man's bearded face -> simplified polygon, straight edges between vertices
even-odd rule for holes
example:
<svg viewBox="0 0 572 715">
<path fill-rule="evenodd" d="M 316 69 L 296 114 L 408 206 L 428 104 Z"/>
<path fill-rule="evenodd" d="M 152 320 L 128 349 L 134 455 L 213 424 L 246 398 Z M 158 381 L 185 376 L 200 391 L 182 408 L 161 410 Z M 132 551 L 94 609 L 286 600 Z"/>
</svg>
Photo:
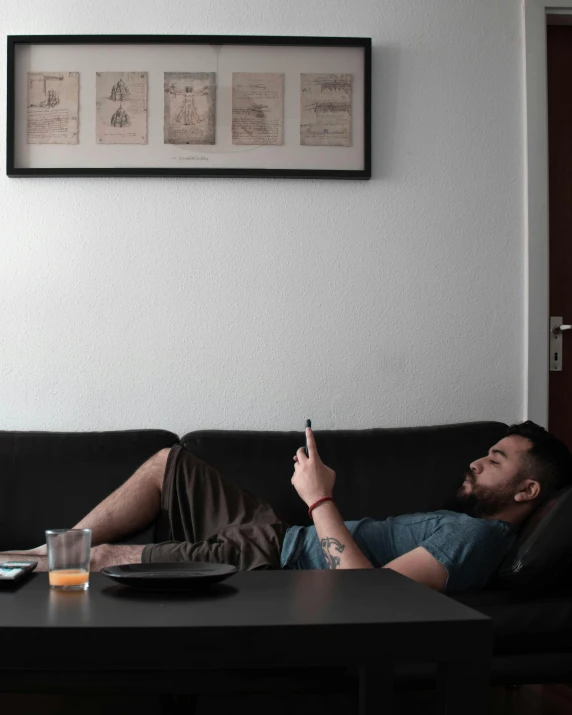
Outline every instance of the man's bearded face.
<svg viewBox="0 0 572 715">
<path fill-rule="evenodd" d="M 532 445 L 529 440 L 520 436 L 512 435 L 504 438 L 490 448 L 488 455 L 472 462 L 464 476 L 464 481 L 457 491 L 453 508 L 474 517 L 482 518 L 493 517 L 515 504 L 515 495 L 526 476 L 527 454 Z"/>
<path fill-rule="evenodd" d="M 456 492 L 455 502 L 454 506 L 456 510 L 476 518 L 486 518 L 496 515 L 514 503 L 514 499 L 520 479 L 518 475 L 509 481 L 493 485 L 478 483 L 478 477 L 470 471 L 465 473 L 463 483 Z"/>
</svg>

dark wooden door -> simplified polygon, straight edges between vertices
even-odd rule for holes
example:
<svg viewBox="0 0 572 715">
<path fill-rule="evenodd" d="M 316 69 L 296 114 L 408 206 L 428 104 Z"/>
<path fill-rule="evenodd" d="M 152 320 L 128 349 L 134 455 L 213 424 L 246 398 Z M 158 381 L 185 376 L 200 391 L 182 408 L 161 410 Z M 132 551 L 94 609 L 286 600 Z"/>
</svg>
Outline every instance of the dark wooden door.
<svg viewBox="0 0 572 715">
<path fill-rule="evenodd" d="M 549 315 L 563 317 L 563 324 L 572 324 L 572 25 L 547 25 L 548 137 L 549 155 Z M 549 430 L 563 440 L 572 450 L 572 330 L 562 331 L 562 372 L 549 371 Z M 545 343 L 548 350 L 548 329 Z"/>
</svg>

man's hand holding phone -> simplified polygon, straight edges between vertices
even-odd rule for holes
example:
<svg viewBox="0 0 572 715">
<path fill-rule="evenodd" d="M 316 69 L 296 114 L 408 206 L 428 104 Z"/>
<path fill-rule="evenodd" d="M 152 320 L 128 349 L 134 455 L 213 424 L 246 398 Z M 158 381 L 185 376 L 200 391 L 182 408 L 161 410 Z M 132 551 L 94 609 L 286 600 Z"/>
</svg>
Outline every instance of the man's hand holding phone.
<svg viewBox="0 0 572 715">
<path fill-rule="evenodd" d="M 336 473 L 323 463 L 318 453 L 313 433 L 311 427 L 306 427 L 305 433 L 308 452 L 306 457 L 305 447 L 300 447 L 294 457 L 294 474 L 291 481 L 297 492 L 302 499 L 309 506 L 324 497 L 332 497 Z"/>
</svg>

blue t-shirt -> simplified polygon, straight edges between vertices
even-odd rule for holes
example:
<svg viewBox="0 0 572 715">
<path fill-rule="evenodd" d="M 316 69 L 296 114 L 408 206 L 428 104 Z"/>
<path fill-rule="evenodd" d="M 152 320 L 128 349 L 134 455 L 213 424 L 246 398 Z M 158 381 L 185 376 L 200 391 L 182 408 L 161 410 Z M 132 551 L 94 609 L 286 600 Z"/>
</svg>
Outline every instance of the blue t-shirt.
<svg viewBox="0 0 572 715">
<path fill-rule="evenodd" d="M 447 510 L 433 512 L 405 515 L 378 520 L 366 518 L 356 521 L 344 521 L 345 525 L 360 549 L 374 567 L 379 568 L 415 548 L 422 546 L 447 569 L 448 576 L 445 588 L 446 592 L 483 588 L 502 561 L 518 536 L 518 527 L 501 520 L 486 520 Z M 281 552 L 281 569 L 326 569 L 327 565 L 314 527 L 291 526 L 286 532 Z"/>
</svg>

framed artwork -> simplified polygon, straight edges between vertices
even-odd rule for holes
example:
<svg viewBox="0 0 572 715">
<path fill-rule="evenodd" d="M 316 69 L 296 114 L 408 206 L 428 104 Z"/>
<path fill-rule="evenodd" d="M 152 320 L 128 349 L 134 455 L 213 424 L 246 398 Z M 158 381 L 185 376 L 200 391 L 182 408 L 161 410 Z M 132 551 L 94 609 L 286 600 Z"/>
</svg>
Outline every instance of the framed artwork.
<svg viewBox="0 0 572 715">
<path fill-rule="evenodd" d="M 371 179 L 371 38 L 334 37 L 113 35 L 52 35 L 44 36 L 7 36 L 7 173 L 8 177 L 103 176 L 277 177 Z"/>
</svg>

